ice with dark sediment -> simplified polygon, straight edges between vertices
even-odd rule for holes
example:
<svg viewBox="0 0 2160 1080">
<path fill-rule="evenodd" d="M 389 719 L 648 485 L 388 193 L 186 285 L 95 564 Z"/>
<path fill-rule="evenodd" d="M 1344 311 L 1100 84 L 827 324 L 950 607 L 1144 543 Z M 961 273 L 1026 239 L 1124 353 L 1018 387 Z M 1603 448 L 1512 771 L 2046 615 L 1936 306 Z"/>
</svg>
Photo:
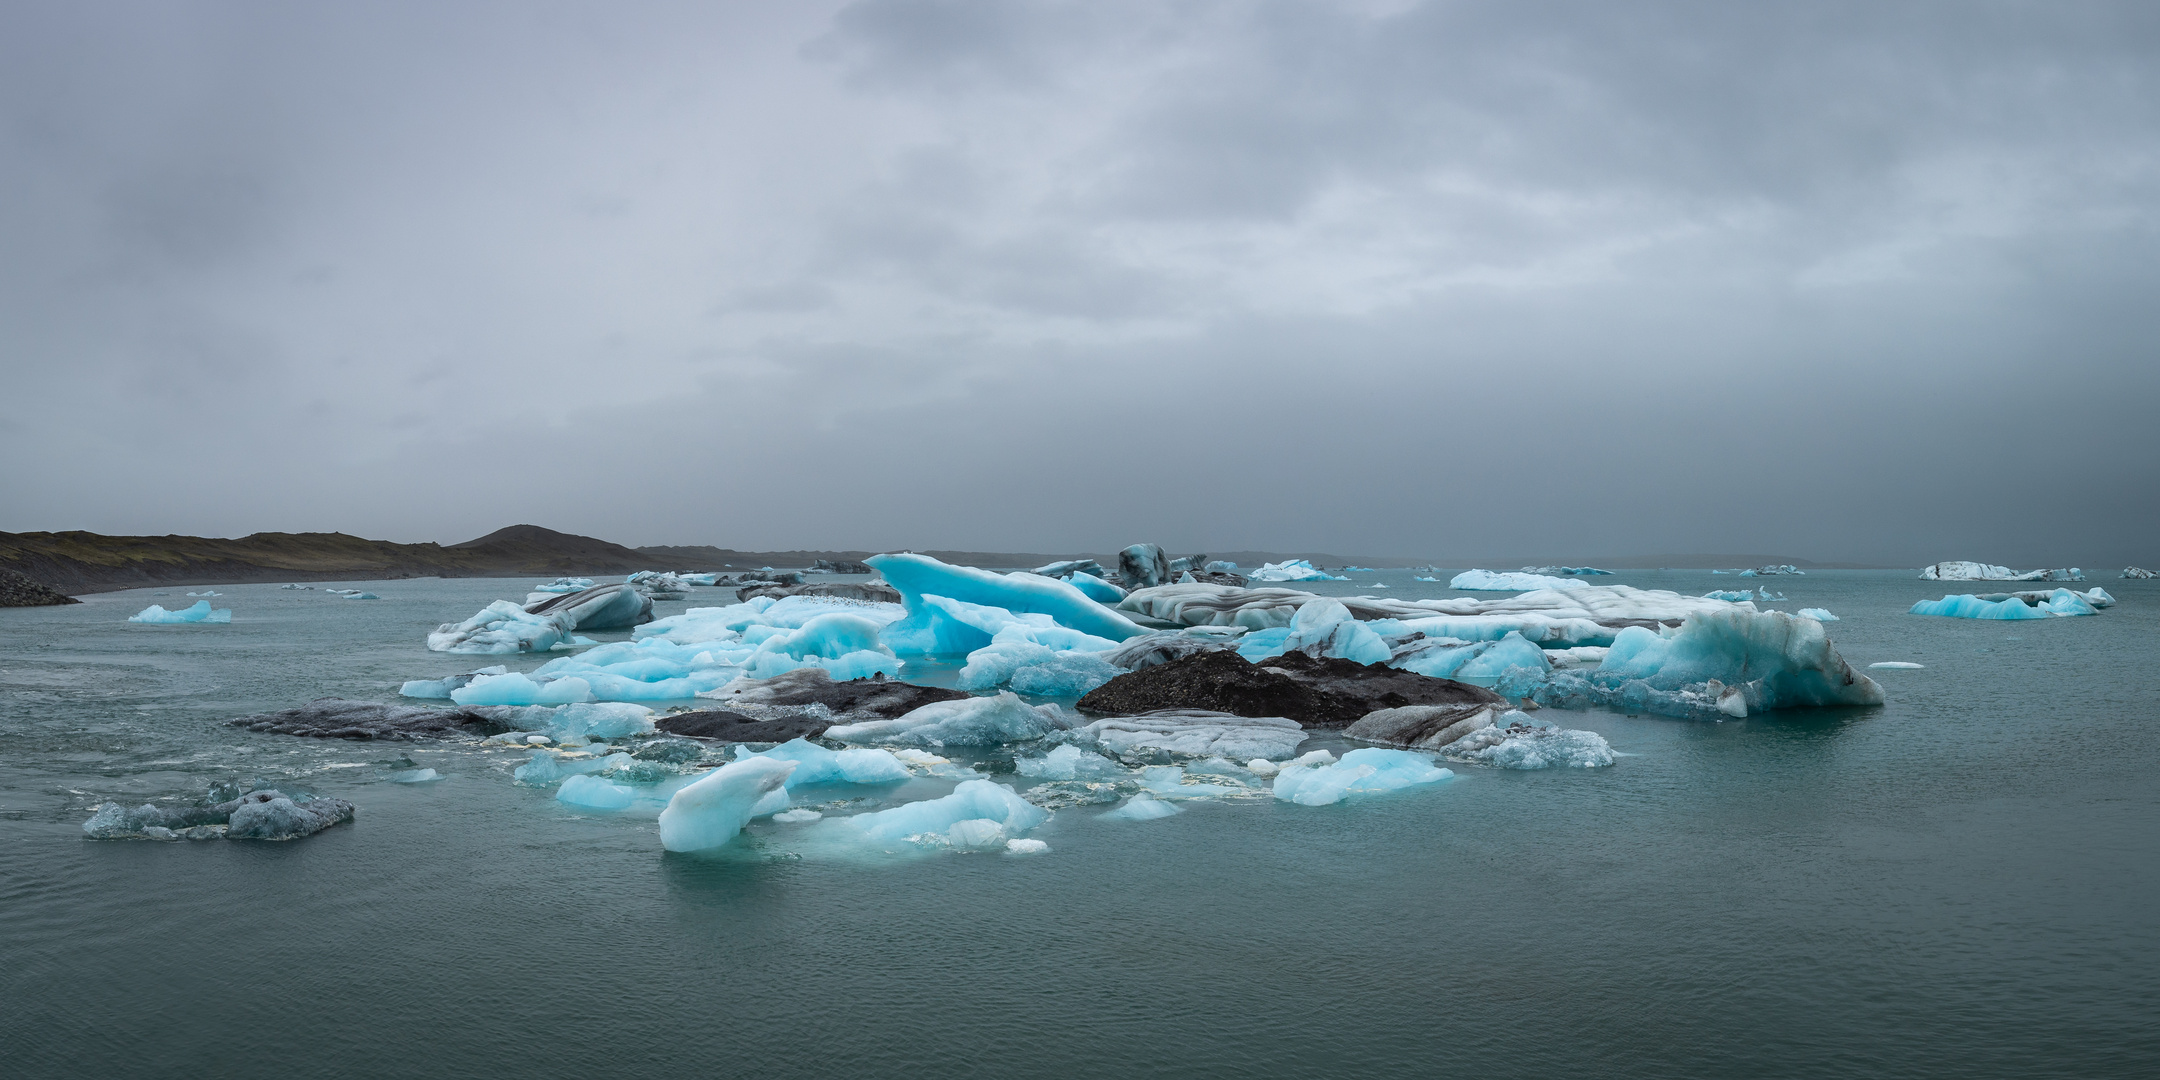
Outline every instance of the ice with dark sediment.
<svg viewBox="0 0 2160 1080">
<path fill-rule="evenodd" d="M 1498 640 L 1513 630 L 1540 647 L 1559 648 L 1581 645 L 1609 645 L 1618 629 L 1628 626 L 1677 625 L 1692 615 L 1737 610 L 1754 611 L 1753 605 L 1620 585 L 1594 586 L 1577 581 L 1571 588 L 1538 590 L 1507 597 L 1454 597 L 1411 601 L 1367 596 L 1329 598 L 1344 605 L 1356 619 L 1367 622 L 1394 621 L 1389 627 L 1373 627 L 1383 635 L 1418 633 L 1469 640 Z M 1132 592 L 1119 607 L 1159 620 L 1184 625 L 1242 626 L 1254 630 L 1287 627 L 1314 594 L 1287 588 L 1237 588 L 1213 585 L 1170 585 Z"/>
<path fill-rule="evenodd" d="M 2132 566 L 2124 569 L 2120 576 L 2125 579 L 2152 579 L 2157 575 L 2154 571 Z"/>
<path fill-rule="evenodd" d="M 606 630 L 625 630 L 652 621 L 652 598 L 630 583 L 599 585 L 572 593 L 551 596 L 527 605 L 525 610 L 532 615 L 555 614 L 565 616 L 571 629 L 591 631 Z"/>
<path fill-rule="evenodd" d="M 233 839 L 290 840 L 312 835 L 336 824 L 353 821 L 354 805 L 341 799 L 289 796 L 278 790 L 259 790 L 225 801 L 188 807 L 161 807 L 147 804 L 131 808 L 112 802 L 101 804 L 81 828 L 92 839 L 139 839 L 182 840 Z"/>
<path fill-rule="evenodd" d="M 1145 755 L 1154 752 L 1193 758 L 1221 757 L 1236 760 L 1289 758 L 1308 737 L 1302 724 L 1282 717 L 1247 717 L 1214 711 L 1167 709 L 1134 716 L 1105 718 L 1087 723 L 1070 733 L 1074 742 L 1094 746 L 1116 756 Z"/>
<path fill-rule="evenodd" d="M 568 641 L 575 627 L 568 613 L 534 614 L 509 601 L 496 601 L 462 622 L 443 624 L 426 638 L 430 651 L 470 654 L 498 654 L 544 652 Z"/>
<path fill-rule="evenodd" d="M 1072 727 L 1074 718 L 1055 705 L 1030 706 L 1008 691 L 989 697 L 978 697 L 929 704 L 893 719 L 881 719 L 831 727 L 825 733 L 825 737 L 843 741 L 923 747 L 964 746 L 992 746 L 1032 740 Z"/>
</svg>

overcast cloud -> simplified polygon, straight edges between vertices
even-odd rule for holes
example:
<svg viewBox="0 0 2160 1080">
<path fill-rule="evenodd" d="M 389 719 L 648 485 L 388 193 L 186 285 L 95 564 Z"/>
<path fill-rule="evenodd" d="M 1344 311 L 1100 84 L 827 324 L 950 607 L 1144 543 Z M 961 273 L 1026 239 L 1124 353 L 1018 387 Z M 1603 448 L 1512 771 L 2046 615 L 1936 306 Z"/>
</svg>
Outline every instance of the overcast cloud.
<svg viewBox="0 0 2160 1080">
<path fill-rule="evenodd" d="M 1146 538 L 1180 550 L 1259 548 L 1428 557 L 1741 551 L 1911 564 L 1942 558 L 2093 566 L 2159 560 L 2160 8 L 2148 3 L 909 3 L 7 4 L 0 15 L 0 528 L 231 535 L 272 528 L 453 541 L 524 521 L 634 544 L 1099 551 Z"/>
</svg>

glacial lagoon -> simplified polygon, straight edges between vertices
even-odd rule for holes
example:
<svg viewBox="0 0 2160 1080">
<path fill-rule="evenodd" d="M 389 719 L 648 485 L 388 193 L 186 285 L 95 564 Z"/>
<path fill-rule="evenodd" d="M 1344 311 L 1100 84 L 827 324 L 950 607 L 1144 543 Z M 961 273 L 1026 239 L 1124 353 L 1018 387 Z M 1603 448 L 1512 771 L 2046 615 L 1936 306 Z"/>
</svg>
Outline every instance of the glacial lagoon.
<svg viewBox="0 0 2160 1080">
<path fill-rule="evenodd" d="M 1828 610 L 1837 651 L 1884 686 L 1882 707 L 1774 711 L 1714 723 L 1595 708 L 1534 714 L 1603 737 L 1619 756 L 1608 768 L 1515 770 L 1451 762 L 1448 781 L 1320 807 L 1256 796 L 1190 801 L 1154 820 L 1115 820 L 1106 806 L 1061 807 L 1028 833 L 1048 850 L 879 854 L 821 847 L 814 824 L 759 820 L 725 849 L 664 853 L 655 814 L 578 809 L 512 777 L 529 752 L 466 740 L 399 743 L 305 739 L 237 730 L 224 721 L 327 697 L 394 702 L 401 684 L 474 665 L 425 648 L 428 633 L 537 584 L 524 578 L 341 582 L 378 600 L 262 585 L 217 586 L 229 625 L 131 625 L 146 605 L 189 606 L 180 587 L 91 595 L 82 606 L 0 610 L 0 976 L 10 1075 L 643 1076 L 693 1061 L 717 1076 L 993 1076 L 2132 1075 L 2160 1057 L 2160 863 L 2156 659 L 2160 583 L 2093 577 L 2120 602 L 2094 617 L 1993 621 L 1909 615 L 1914 602 L 1996 587 L 1915 580 L 1913 572 L 1824 571 L 1756 580 L 1691 571 L 1626 571 L 1598 582 L 1695 594 L 1762 585 L 1786 597 L 1761 608 Z M 355 819 L 293 843 L 91 841 L 81 827 L 100 804 L 162 800 L 223 784 L 347 800 Z M 1329 596 L 1457 596 L 1405 569 L 1293 586 Z M 839 792 L 831 816 L 952 790 L 924 775 L 898 793 Z M 1010 755 L 940 751 L 1008 783 Z M 732 602 L 732 590 L 700 588 L 657 614 Z M 957 665 L 909 663 L 901 677 L 951 686 Z M 1348 752 L 1350 742 L 1323 733 L 1300 748 Z M 480 659 L 531 672 L 544 655 Z"/>
</svg>

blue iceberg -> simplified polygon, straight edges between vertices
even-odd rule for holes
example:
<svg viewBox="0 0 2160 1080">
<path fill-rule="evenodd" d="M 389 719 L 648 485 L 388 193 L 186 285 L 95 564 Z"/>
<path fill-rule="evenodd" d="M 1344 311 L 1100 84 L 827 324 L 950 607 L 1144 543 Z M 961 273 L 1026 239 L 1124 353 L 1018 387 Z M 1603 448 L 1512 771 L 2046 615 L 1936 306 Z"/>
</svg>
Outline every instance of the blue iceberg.
<svg viewBox="0 0 2160 1080">
<path fill-rule="evenodd" d="M 208 600 L 198 600 L 195 604 L 177 611 L 169 611 L 160 605 L 154 604 L 127 619 L 130 623 L 153 624 L 230 624 L 232 616 L 231 609 L 219 609 L 213 610 Z"/>
<path fill-rule="evenodd" d="M 1370 747 L 1347 751 L 1338 761 L 1307 764 L 1296 762 L 1283 766 L 1273 781 L 1273 795 L 1278 799 L 1306 806 L 1330 805 L 1351 796 L 1389 792 L 1446 780 L 1454 775 L 1451 770 L 1437 767 L 1430 757 L 1408 751 Z"/>
<path fill-rule="evenodd" d="M 677 853 L 717 848 L 731 841 L 753 817 L 786 809 L 785 785 L 799 764 L 793 761 L 759 756 L 724 764 L 674 792 L 658 820 L 663 848 Z"/>
<path fill-rule="evenodd" d="M 1012 788 L 983 778 L 961 782 L 951 794 L 937 799 L 919 801 L 844 819 L 842 823 L 869 839 L 888 844 L 904 842 L 978 850 L 1004 849 L 1008 841 L 1047 821 L 1049 813 L 1020 797 Z"/>
<path fill-rule="evenodd" d="M 1552 589 L 1590 588 L 1590 584 L 1573 577 L 1559 577 L 1527 572 L 1501 572 L 1473 569 L 1457 575 L 1449 583 L 1451 588 L 1463 591 L 1528 591 Z"/>
<path fill-rule="evenodd" d="M 1268 563 L 1246 575 L 1251 581 L 1268 582 L 1311 581 L 1345 581 L 1349 578 L 1330 575 L 1316 568 L 1307 560 L 1297 559 L 1276 563 Z"/>
<path fill-rule="evenodd" d="M 1002 575 L 973 568 L 952 566 L 919 554 L 883 554 L 865 560 L 901 593 L 907 617 L 887 626 L 885 643 L 902 655 L 964 654 L 988 644 L 992 634 L 955 617 L 953 608 L 928 605 L 926 597 L 941 597 L 967 605 L 999 609 L 1017 616 L 1046 615 L 1056 625 L 1115 643 L 1147 631 L 1066 582 L 1023 571 Z"/>
</svg>

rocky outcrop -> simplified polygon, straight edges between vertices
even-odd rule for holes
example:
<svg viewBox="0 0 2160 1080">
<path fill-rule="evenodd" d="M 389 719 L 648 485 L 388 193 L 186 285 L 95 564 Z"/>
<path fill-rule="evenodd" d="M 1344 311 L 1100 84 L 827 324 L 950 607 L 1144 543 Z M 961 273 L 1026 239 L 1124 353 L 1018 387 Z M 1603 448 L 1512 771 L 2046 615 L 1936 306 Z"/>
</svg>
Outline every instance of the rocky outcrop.
<svg viewBox="0 0 2160 1080">
<path fill-rule="evenodd" d="M 726 710 L 704 710 L 656 717 L 654 722 L 657 730 L 673 735 L 723 742 L 779 743 L 798 738 L 817 738 L 835 723 L 831 717 L 805 713 L 761 719 Z"/>
<path fill-rule="evenodd" d="M 1505 706 L 1505 700 L 1493 692 L 1453 680 L 1434 678 L 1375 664 L 1367 665 L 1340 659 L 1314 659 L 1299 652 L 1253 664 L 1231 651 L 1208 651 L 1122 674 L 1080 699 L 1076 706 L 1084 713 L 1108 716 L 1130 716 L 1163 709 L 1199 709 L 1252 717 L 1288 717 L 1311 729 L 1346 729 L 1374 711 L 1416 705 L 1443 706 Z"/>
<path fill-rule="evenodd" d="M 291 709 L 237 718 L 227 723 L 252 731 L 316 738 L 335 738 L 361 740 L 412 740 L 474 734 L 495 734 L 512 729 L 478 711 L 469 709 L 398 705 L 325 698 Z"/>
<path fill-rule="evenodd" d="M 775 583 L 754 584 L 739 589 L 736 594 L 739 601 L 746 601 L 759 596 L 784 597 L 802 595 L 853 599 L 873 602 L 902 603 L 902 597 L 898 590 L 880 581 L 854 583 L 779 584 Z"/>
<path fill-rule="evenodd" d="M 77 599 L 14 571 L 0 568 L 0 607 L 54 606 L 81 603 Z"/>
</svg>

